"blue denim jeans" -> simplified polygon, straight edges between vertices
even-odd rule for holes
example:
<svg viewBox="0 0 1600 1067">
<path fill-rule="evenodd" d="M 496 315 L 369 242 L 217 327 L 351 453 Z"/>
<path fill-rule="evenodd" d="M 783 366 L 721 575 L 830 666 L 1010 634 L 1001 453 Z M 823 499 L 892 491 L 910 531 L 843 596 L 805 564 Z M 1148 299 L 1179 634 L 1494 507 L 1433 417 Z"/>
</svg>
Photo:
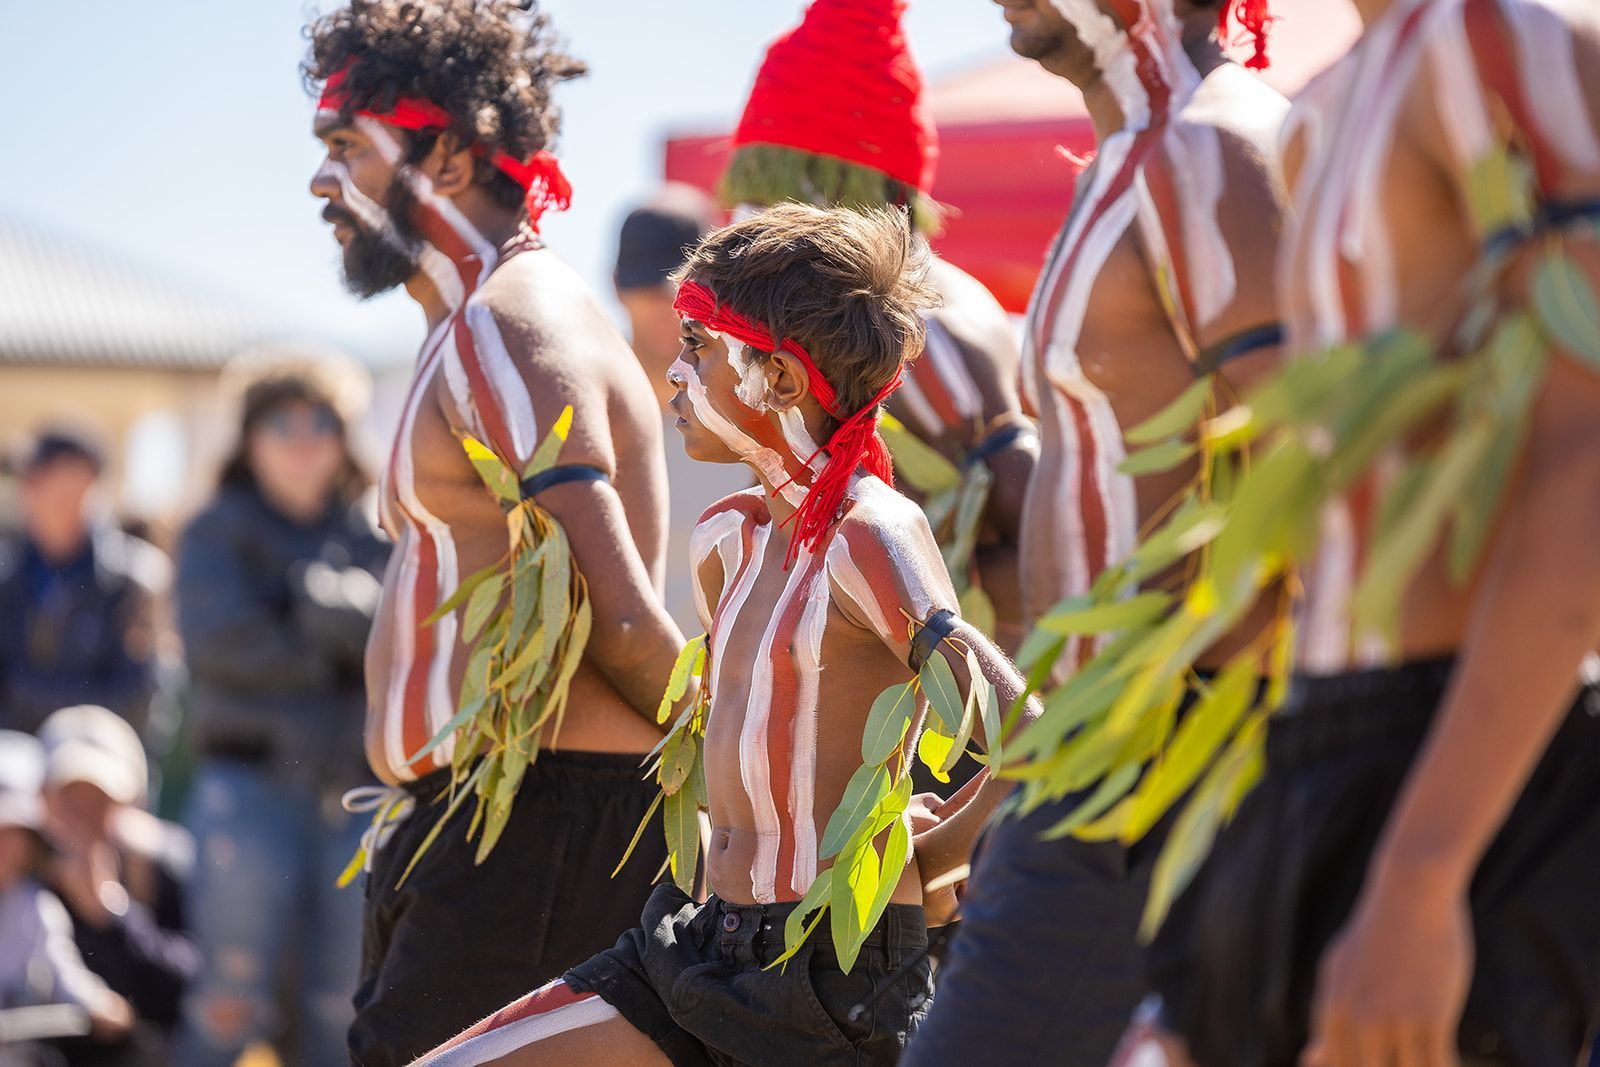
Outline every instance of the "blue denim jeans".
<svg viewBox="0 0 1600 1067">
<path fill-rule="evenodd" d="M 192 926 L 205 958 L 205 970 L 188 997 L 175 1061 L 183 1067 L 227 1067 L 247 1045 L 260 1041 L 281 1044 L 286 1034 L 296 1038 L 291 1062 L 313 1066 L 347 1064 L 346 1031 L 354 1014 L 351 1002 L 359 968 L 362 899 L 359 887 L 336 888 L 337 877 L 357 848 L 365 820 L 341 811 L 336 793 L 322 793 L 284 781 L 265 770 L 232 761 L 207 760 L 199 767 L 186 821 L 197 842 L 196 867 L 191 896 Z"/>
</svg>

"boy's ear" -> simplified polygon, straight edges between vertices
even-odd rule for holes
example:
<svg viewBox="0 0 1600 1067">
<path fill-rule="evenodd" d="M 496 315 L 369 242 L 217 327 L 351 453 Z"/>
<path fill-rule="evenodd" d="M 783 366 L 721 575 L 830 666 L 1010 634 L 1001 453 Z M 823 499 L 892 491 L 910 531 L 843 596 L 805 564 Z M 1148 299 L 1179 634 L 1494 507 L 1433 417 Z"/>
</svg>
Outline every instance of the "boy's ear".
<svg viewBox="0 0 1600 1067">
<path fill-rule="evenodd" d="M 766 360 L 765 371 L 768 389 L 767 403 L 770 408 L 781 411 L 794 407 L 810 393 L 808 373 L 799 360 L 787 352 L 781 350 L 770 355 Z"/>
</svg>

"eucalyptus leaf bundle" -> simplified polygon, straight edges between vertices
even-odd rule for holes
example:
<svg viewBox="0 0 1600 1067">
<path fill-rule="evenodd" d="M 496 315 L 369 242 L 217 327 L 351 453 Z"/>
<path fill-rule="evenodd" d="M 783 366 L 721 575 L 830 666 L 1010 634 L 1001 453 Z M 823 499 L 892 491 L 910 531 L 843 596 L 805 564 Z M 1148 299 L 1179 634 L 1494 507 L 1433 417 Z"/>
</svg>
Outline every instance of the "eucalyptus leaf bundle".
<svg viewBox="0 0 1600 1067">
<path fill-rule="evenodd" d="M 1125 435 L 1135 450 L 1121 469 L 1134 475 L 1168 470 L 1199 456 L 1199 473 L 1128 556 L 1099 575 L 1088 595 L 1064 601 L 1040 619 L 1018 657 L 1034 685 L 1044 685 L 1071 638 L 1083 638 L 1090 652 L 1064 682 L 1043 692 L 1043 715 L 1009 745 L 1003 775 L 1017 779 L 1023 812 L 1075 795 L 1077 803 L 1048 833 L 1097 840 L 1137 841 L 1181 803 L 1157 864 L 1142 924 L 1142 936 L 1152 936 L 1222 828 L 1262 773 L 1269 717 L 1286 696 L 1293 655 L 1293 605 L 1300 571 L 1312 560 L 1324 508 L 1365 483 L 1381 459 L 1391 470 L 1368 532 L 1351 605 L 1357 633 L 1393 642 L 1402 595 L 1423 564 L 1442 547 L 1456 582 L 1471 580 L 1527 433 L 1531 408 L 1554 344 L 1600 368 L 1600 302 L 1562 248 L 1566 240 L 1594 238 L 1591 227 L 1541 227 L 1527 167 L 1504 148 L 1483 158 L 1467 182 L 1487 251 L 1467 284 L 1465 310 L 1444 342 L 1401 329 L 1289 363 L 1237 406 L 1219 412 L 1211 376 L 1199 381 L 1163 411 Z M 1200 656 L 1240 625 L 1263 598 L 1277 603 L 1276 620 L 1206 681 L 1195 669 Z M 1501 284 L 1514 257 L 1533 257 L 1531 301 L 1508 301 Z"/>
</svg>

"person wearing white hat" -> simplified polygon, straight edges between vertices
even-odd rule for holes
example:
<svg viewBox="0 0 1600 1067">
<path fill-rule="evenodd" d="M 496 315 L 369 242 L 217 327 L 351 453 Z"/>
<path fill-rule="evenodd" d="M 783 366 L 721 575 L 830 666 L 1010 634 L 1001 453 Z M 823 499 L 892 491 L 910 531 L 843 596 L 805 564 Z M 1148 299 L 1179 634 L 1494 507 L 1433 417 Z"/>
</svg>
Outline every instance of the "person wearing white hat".
<svg viewBox="0 0 1600 1067">
<path fill-rule="evenodd" d="M 45 835 L 45 815 L 37 790 L 43 774 L 41 745 L 33 737 L 9 731 L 0 731 L 0 1044 L 67 1033 L 90 1034 L 95 1042 L 119 1042 L 129 1031 L 133 1016 L 128 1002 L 87 969 L 73 941 L 71 920 L 61 903 L 35 876 L 48 850 Z M 50 1005 L 64 1006 L 61 1012 L 45 1015 L 27 1010 Z"/>
<path fill-rule="evenodd" d="M 118 1063 L 133 1062 L 133 1047 L 146 1056 L 162 1051 L 179 1017 L 182 992 L 199 970 L 199 952 L 184 927 L 182 884 L 192 860 L 192 845 L 183 829 L 159 820 L 141 808 L 147 793 L 148 767 L 139 737 L 127 722 L 104 707 L 85 705 L 56 710 L 38 731 L 45 750 L 43 790 L 53 852 L 43 869 L 46 883 L 58 894 L 70 914 L 76 946 L 98 976 L 132 1005 L 138 1021 Z"/>
</svg>

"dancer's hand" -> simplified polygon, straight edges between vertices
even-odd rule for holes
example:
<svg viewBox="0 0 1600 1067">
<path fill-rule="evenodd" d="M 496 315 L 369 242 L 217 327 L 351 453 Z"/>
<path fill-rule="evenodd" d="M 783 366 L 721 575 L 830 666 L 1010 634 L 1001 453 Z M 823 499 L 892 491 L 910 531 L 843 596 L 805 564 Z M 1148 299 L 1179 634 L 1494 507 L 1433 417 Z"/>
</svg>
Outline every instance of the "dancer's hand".
<svg viewBox="0 0 1600 1067">
<path fill-rule="evenodd" d="M 936 869 L 940 852 L 938 834 L 928 835 L 945 821 L 939 809 L 945 802 L 937 793 L 922 793 L 913 796 L 908 807 L 914 854 L 918 857 L 919 869 L 924 883 L 923 902 L 927 925 L 931 928 L 948 924 L 956 920 L 961 894 L 965 890 L 966 880 L 927 889 L 929 883 L 946 881 L 947 870 Z"/>
<path fill-rule="evenodd" d="M 1303 1067 L 1366 1067 L 1380 1063 L 1397 1067 L 1455 1067 L 1457 1031 L 1473 969 L 1473 937 L 1470 912 L 1463 892 L 1443 900 L 1433 894 L 1402 888 L 1397 892 L 1367 892 L 1349 923 L 1322 957 L 1313 1009 L 1313 1036 L 1301 1061 Z"/>
</svg>

